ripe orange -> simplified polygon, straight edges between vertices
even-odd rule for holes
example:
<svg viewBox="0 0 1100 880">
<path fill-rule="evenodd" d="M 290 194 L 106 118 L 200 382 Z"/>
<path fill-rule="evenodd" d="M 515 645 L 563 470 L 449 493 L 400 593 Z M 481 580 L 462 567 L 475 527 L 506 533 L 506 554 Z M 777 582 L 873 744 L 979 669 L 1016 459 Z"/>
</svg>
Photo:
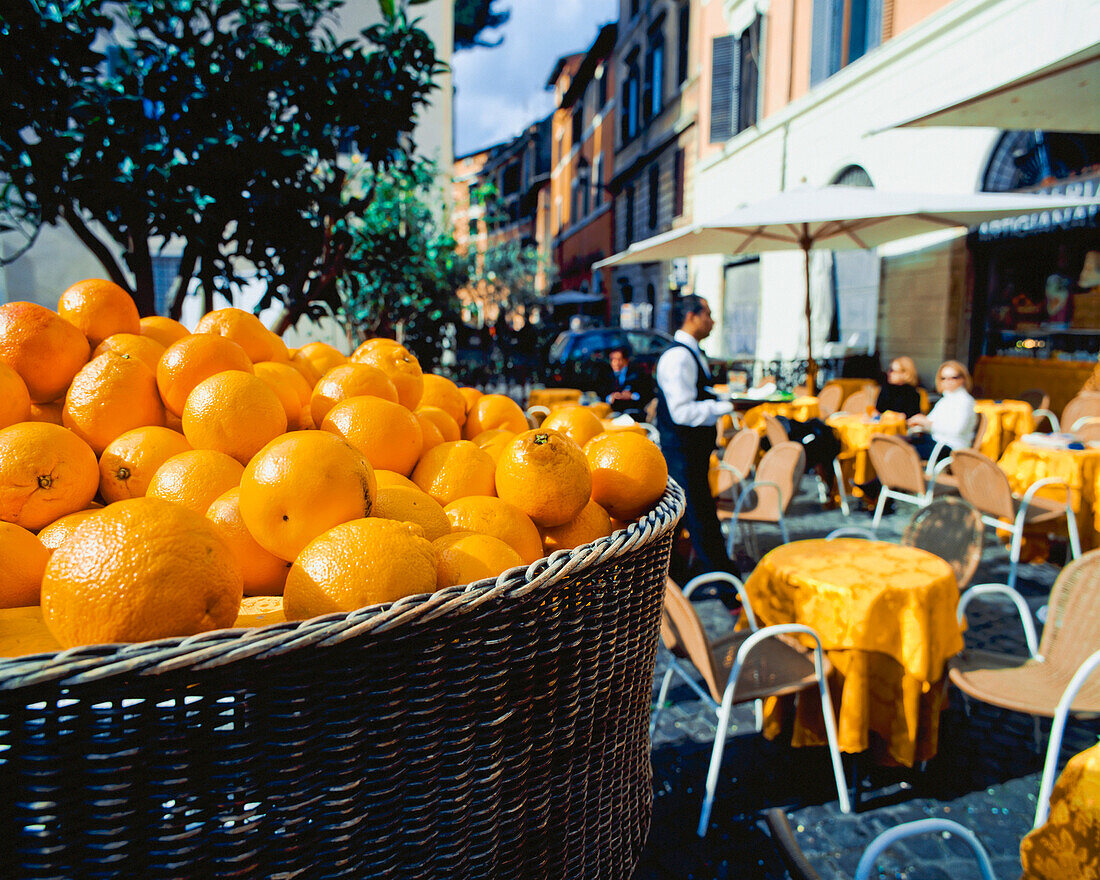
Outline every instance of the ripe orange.
<svg viewBox="0 0 1100 880">
<path fill-rule="evenodd" d="M 350 360 L 375 367 L 385 373 L 392 381 L 397 391 L 399 403 L 411 410 L 417 406 L 423 393 L 423 376 L 418 360 L 406 349 L 397 343 L 373 345 L 369 341 L 359 348 Z"/>
<path fill-rule="evenodd" d="M 170 457 L 153 472 L 144 496 L 176 502 L 203 516 L 215 499 L 230 489 L 240 484 L 244 469 L 240 462 L 225 453 L 214 450 L 190 450 Z"/>
<path fill-rule="evenodd" d="M 321 430 L 333 433 L 341 437 L 362 453 L 374 468 L 381 468 L 407 475 L 411 473 L 419 458 L 423 447 L 423 434 L 419 423 L 409 410 L 397 403 L 377 397 L 363 395 L 345 399 L 333 406 L 320 425 Z"/>
<path fill-rule="evenodd" d="M 150 426 L 133 429 L 121 435 L 107 445 L 100 457 L 99 464 L 99 491 L 104 500 L 109 503 L 135 497 L 143 497 L 156 470 L 171 457 L 190 450 L 191 446 L 183 435 L 166 427 Z"/>
<path fill-rule="evenodd" d="M 560 408 L 552 413 L 541 423 L 540 428 L 544 430 L 555 430 L 567 436 L 582 448 L 591 439 L 604 431 L 603 422 L 589 409 L 579 405 Z"/>
<path fill-rule="evenodd" d="M 60 316 L 74 325 L 85 335 L 93 348 L 115 333 L 127 333 L 138 334 L 140 330 L 140 318 L 136 305 L 128 292 L 113 282 L 102 279 L 87 279 L 74 284 L 64 291 L 59 299 L 57 312 Z"/>
<path fill-rule="evenodd" d="M 186 327 L 177 321 L 163 316 L 148 316 L 140 319 L 140 335 L 153 339 L 166 348 L 175 342 L 190 334 Z"/>
<path fill-rule="evenodd" d="M 323 375 L 313 389 L 310 404 L 311 415 L 315 426 L 320 426 L 328 412 L 337 402 L 351 397 L 369 395 L 397 403 L 398 397 L 397 390 L 388 376 L 379 369 L 360 364 L 347 363 L 333 368 Z"/>
<path fill-rule="evenodd" d="M 0 305 L 0 361 L 15 370 L 25 382 L 32 402 L 44 403 L 56 400 L 63 396 L 73 377 L 88 359 L 91 350 L 86 337 L 78 328 L 44 306 L 27 302 L 13 302 Z"/>
<path fill-rule="evenodd" d="M 101 453 L 112 440 L 132 429 L 145 426 L 164 426 L 165 412 L 157 387 L 154 373 L 139 359 L 109 351 L 88 362 L 75 376 L 67 394 L 62 412 L 62 423 L 88 443 L 97 454 Z"/>
<path fill-rule="evenodd" d="M 0 520 L 13 523 L 34 531 L 67 514 L 86 508 L 94 496 L 98 485 L 98 468 L 94 452 L 86 443 L 66 428 L 46 423 L 24 422 L 0 430 Z"/>
<path fill-rule="evenodd" d="M 45 403 L 32 403 L 30 409 L 29 421 L 54 424 L 59 426 L 63 426 L 62 412 L 64 404 L 64 398 L 59 400 Z"/>
<path fill-rule="evenodd" d="M 415 411 L 418 416 L 422 416 L 432 422 L 441 434 L 443 442 L 451 442 L 462 439 L 460 427 L 453 417 L 445 410 L 437 406 L 427 405 L 422 402 Z"/>
<path fill-rule="evenodd" d="M 487 578 L 494 578 L 506 570 L 524 565 L 522 558 L 512 547 L 495 537 L 469 532 L 459 532 L 441 537 L 432 543 L 438 559 L 436 586 L 441 589 L 451 586 L 467 584 Z"/>
<path fill-rule="evenodd" d="M 10 608 L 37 605 L 40 599 L 40 588 L 42 577 L 49 559 L 50 552 L 33 533 L 15 524 L 0 521 L 0 569 L 3 573 L 0 583 L 0 608 Z"/>
<path fill-rule="evenodd" d="M 515 506 L 499 498 L 484 496 L 469 496 L 452 501 L 443 509 L 454 532 L 464 531 L 493 535 L 512 547 L 520 556 L 525 564 L 530 564 L 544 555 L 539 531 L 529 517 Z"/>
<path fill-rule="evenodd" d="M 350 611 L 367 606 L 395 601 L 405 596 L 435 591 L 437 560 L 431 544 L 423 536 L 422 530 L 414 524 L 371 517 L 346 522 L 329 529 L 311 541 L 296 558 L 287 578 L 283 601 L 287 620 L 304 619 L 324 614 Z"/>
<path fill-rule="evenodd" d="M 272 330 L 268 329 L 272 352 L 270 360 L 277 363 L 289 364 L 291 357 L 290 351 L 280 335 Z"/>
<path fill-rule="evenodd" d="M 31 403 L 26 384 L 17 372 L 6 364 L 0 362 L 0 429 L 16 423 L 30 420 L 31 410 Z"/>
<path fill-rule="evenodd" d="M 490 456 L 470 441 L 464 440 L 440 444 L 424 453 L 413 471 L 412 478 L 418 487 L 444 505 L 458 498 L 470 495 L 495 495 L 494 465 Z"/>
<path fill-rule="evenodd" d="M 583 452 L 572 440 L 560 433 L 539 428 L 518 434 L 502 452 L 496 467 L 497 495 L 523 511 L 540 527 L 561 525 L 574 519 L 589 501 L 592 485 L 592 478 Z"/>
<path fill-rule="evenodd" d="M 502 452 L 517 435 L 512 431 L 505 429 L 492 429 L 485 431 L 473 438 L 473 442 L 490 455 L 495 465 L 498 461 Z"/>
<path fill-rule="evenodd" d="M 271 360 L 274 354 L 271 332 L 254 314 L 237 308 L 230 307 L 214 310 L 204 315 L 197 324 L 194 333 L 199 334 L 213 334 L 232 340 L 242 347 L 252 362 Z"/>
<path fill-rule="evenodd" d="M 548 527 L 540 529 L 544 550 L 547 555 L 559 549 L 569 550 L 610 535 L 614 530 L 611 520 L 606 510 L 594 501 L 590 501 L 573 520 L 560 526 Z"/>
<path fill-rule="evenodd" d="M 460 395 L 463 399 L 464 403 L 465 416 L 468 417 L 478 399 L 484 395 L 481 391 L 475 388 L 462 386 L 458 388 Z M 459 423 L 462 427 L 465 423 L 465 418 Z"/>
<path fill-rule="evenodd" d="M 213 375 L 196 385 L 187 398 L 182 417 L 184 435 L 195 449 L 212 449 L 229 454 L 244 465 L 269 442 L 287 430 L 287 420 L 283 406 L 275 392 L 260 378 L 249 373 L 232 370 Z"/>
<path fill-rule="evenodd" d="M 466 418 L 467 402 L 455 383 L 444 377 L 428 373 L 423 375 L 423 391 L 418 407 L 434 406 L 443 410 L 455 420 L 456 424 L 460 427 L 464 424 Z"/>
<path fill-rule="evenodd" d="M 213 334 L 194 334 L 186 337 L 174 343 L 167 348 L 157 368 L 156 374 L 157 384 L 166 408 L 177 416 L 182 416 L 187 397 L 200 382 L 217 373 L 232 370 L 253 373 L 252 363 L 244 349 L 233 341 Z"/>
<path fill-rule="evenodd" d="M 372 467 L 363 454 L 335 434 L 321 431 L 297 431 L 276 438 L 256 454 L 246 468 L 241 482 L 240 507 L 245 524 L 261 546 L 284 560 L 293 561 L 306 544 L 323 532 L 338 524 L 371 515 L 377 494 L 377 485 Z"/>
<path fill-rule="evenodd" d="M 206 516 L 215 526 L 233 553 L 243 577 L 244 596 L 271 595 L 281 595 L 289 569 L 289 563 L 268 552 L 257 543 L 243 522 L 239 507 L 239 487 L 235 487 L 220 495 L 208 508 Z"/>
<path fill-rule="evenodd" d="M 401 347 L 401 344 L 394 339 L 385 337 L 374 337 L 365 341 L 357 347 L 349 357 L 348 359 L 359 363 L 359 358 L 372 352 L 379 351 L 386 348 L 390 348 Z"/>
<path fill-rule="evenodd" d="M 322 375 L 308 359 L 298 350 L 290 358 L 289 365 L 295 369 L 304 379 L 311 391 L 320 379 Z"/>
<path fill-rule="evenodd" d="M 231 551 L 212 524 L 202 516 L 173 503 L 151 498 L 139 498 L 114 503 L 86 521 L 52 554 L 42 581 L 42 614 L 49 630 L 64 647 L 100 643 L 132 642 L 193 634 L 233 626 L 242 600 L 242 576 Z"/>
<path fill-rule="evenodd" d="M 463 430 L 463 436 L 470 440 L 485 431 L 496 428 L 502 428 L 518 434 L 529 429 L 525 414 L 519 405 L 505 395 L 497 394 L 488 394 L 478 398 L 469 412 Z"/>
<path fill-rule="evenodd" d="M 311 388 L 301 374 L 288 363 L 267 361 L 254 364 L 255 375 L 264 381 L 277 395 L 284 409 L 289 427 L 295 429 L 302 427 L 302 415 L 303 407 L 308 409 L 311 396 Z"/>
<path fill-rule="evenodd" d="M 137 334 L 117 333 L 103 340 L 92 353 L 92 359 L 104 353 L 109 351 L 119 355 L 125 355 L 143 362 L 154 374 L 166 347 L 153 338 Z"/>
<path fill-rule="evenodd" d="M 382 518 L 414 523 L 421 527 L 427 540 L 432 541 L 451 532 L 451 524 L 441 505 L 430 496 L 414 486 L 410 487 L 391 485 L 392 486 L 379 486 L 374 515 Z"/>
<path fill-rule="evenodd" d="M 321 342 L 313 342 L 300 347 L 293 361 L 304 360 L 310 364 L 319 378 L 333 368 L 347 362 L 346 356 L 332 346 Z"/>
<path fill-rule="evenodd" d="M 96 507 L 74 512 L 62 517 L 42 529 L 38 534 L 38 539 L 45 548 L 51 552 L 61 546 L 75 531 L 78 526 L 90 517 L 99 514 L 103 508 Z"/>
<path fill-rule="evenodd" d="M 416 411 L 414 415 L 421 428 L 423 439 L 422 452 L 446 442 L 443 435 L 437 425 L 433 421 L 420 411 Z"/>
<path fill-rule="evenodd" d="M 587 443 L 584 451 L 592 473 L 592 499 L 605 508 L 611 517 L 624 521 L 634 520 L 653 506 L 664 493 L 668 478 L 667 464 L 659 448 L 645 436 L 629 432 L 614 432 L 597 436 Z"/>
<path fill-rule="evenodd" d="M 379 489 L 390 486 L 403 486 L 416 489 L 418 488 L 412 480 L 405 476 L 389 470 L 381 469 L 376 469 L 375 473 L 377 485 Z"/>
</svg>

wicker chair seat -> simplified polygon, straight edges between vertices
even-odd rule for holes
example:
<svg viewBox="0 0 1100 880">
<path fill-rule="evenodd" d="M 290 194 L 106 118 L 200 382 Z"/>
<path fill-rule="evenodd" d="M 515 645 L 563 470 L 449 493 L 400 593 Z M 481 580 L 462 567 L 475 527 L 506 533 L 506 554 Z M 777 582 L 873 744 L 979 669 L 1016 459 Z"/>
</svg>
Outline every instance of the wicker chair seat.
<svg viewBox="0 0 1100 880">
<path fill-rule="evenodd" d="M 1046 717 L 1053 717 L 1057 699 L 1074 670 L 1067 672 L 1055 663 L 1030 660 L 1021 663 L 1021 657 L 985 651 L 969 650 L 952 659 L 950 666 L 950 680 L 964 693 L 975 699 L 1010 710 Z M 1095 677 L 1085 683 L 1070 709 L 1076 713 L 1100 713 L 1100 678 Z"/>
<path fill-rule="evenodd" d="M 755 650 L 750 653 L 740 675 L 737 688 L 737 701 L 747 701 L 797 693 L 816 684 L 815 668 L 810 651 L 792 638 L 780 636 L 764 642 Z M 712 695 L 719 701 L 728 681 L 728 677 L 739 648 L 752 633 L 748 629 L 727 635 L 710 643 L 711 655 L 717 674 L 718 693 Z"/>
</svg>

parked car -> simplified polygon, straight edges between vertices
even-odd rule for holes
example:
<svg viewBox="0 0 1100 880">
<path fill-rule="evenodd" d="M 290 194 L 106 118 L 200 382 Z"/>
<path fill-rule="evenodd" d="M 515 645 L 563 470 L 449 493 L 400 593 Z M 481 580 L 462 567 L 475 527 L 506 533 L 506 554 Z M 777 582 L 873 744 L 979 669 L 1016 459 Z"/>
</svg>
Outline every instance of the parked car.
<svg viewBox="0 0 1100 880">
<path fill-rule="evenodd" d="M 673 336 L 660 330 L 642 329 L 625 329 L 618 327 L 602 327 L 586 330 L 566 331 L 559 334 L 549 348 L 547 384 L 588 389 L 593 386 L 596 376 L 596 361 L 607 361 L 610 350 L 625 344 L 631 350 L 631 363 L 652 374 L 658 359 L 674 342 Z"/>
</svg>

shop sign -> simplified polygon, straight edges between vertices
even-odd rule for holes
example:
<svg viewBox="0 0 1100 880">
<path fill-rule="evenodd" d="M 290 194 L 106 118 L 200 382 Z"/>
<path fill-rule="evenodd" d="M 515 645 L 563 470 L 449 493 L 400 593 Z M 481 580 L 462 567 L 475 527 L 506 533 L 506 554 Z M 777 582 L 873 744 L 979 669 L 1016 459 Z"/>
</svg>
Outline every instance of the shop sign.
<svg viewBox="0 0 1100 880">
<path fill-rule="evenodd" d="M 1097 226 L 1100 215 L 1100 205 L 1094 204 L 1062 210 L 1047 210 L 1019 216 L 984 222 L 978 226 L 977 235 L 979 241 L 991 241 L 1028 236 L 1033 234 Z M 1062 183 L 1043 188 L 1034 192 L 1041 195 L 1062 195 L 1072 197 L 1095 197 L 1100 190 L 1100 177 L 1086 180 Z"/>
</svg>

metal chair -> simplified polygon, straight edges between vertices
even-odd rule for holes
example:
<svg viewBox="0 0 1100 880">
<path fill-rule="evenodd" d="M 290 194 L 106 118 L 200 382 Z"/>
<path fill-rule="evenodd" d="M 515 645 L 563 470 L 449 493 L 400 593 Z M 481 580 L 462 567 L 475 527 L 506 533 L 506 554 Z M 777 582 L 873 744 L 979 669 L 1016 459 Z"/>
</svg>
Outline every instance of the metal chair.
<svg viewBox="0 0 1100 880">
<path fill-rule="evenodd" d="M 1060 418 L 1056 417 L 1053 413 L 1045 409 L 1033 410 L 1035 418 L 1044 417 L 1048 418 L 1055 433 L 1064 430 L 1071 432 L 1075 431 L 1075 427 L 1082 419 L 1100 417 L 1100 393 L 1092 392 L 1081 392 L 1069 401 L 1064 408 Z"/>
<path fill-rule="evenodd" d="M 844 400 L 840 411 L 854 415 L 865 415 L 868 407 L 874 407 L 877 401 L 878 391 L 875 386 L 870 385 L 850 395 Z"/>
<path fill-rule="evenodd" d="M 821 390 L 817 396 L 817 401 L 820 418 L 824 419 L 836 412 L 840 409 L 843 397 L 843 386 L 836 384 L 827 384 Z"/>
<path fill-rule="evenodd" d="M 729 521 L 729 530 L 727 536 L 727 552 L 732 556 L 735 542 L 736 532 L 742 522 L 769 522 L 779 525 L 784 544 L 790 540 L 784 517 L 805 470 L 805 454 L 801 443 L 786 441 L 772 447 L 764 456 L 757 467 L 755 478 L 743 482 L 732 511 L 717 510 L 720 521 Z"/>
<path fill-rule="evenodd" d="M 868 456 L 881 486 L 872 523 L 874 529 L 878 528 L 887 501 L 892 499 L 921 506 L 926 506 L 931 500 L 935 485 L 934 480 L 930 480 L 915 448 L 902 437 L 883 434 L 875 434 L 869 439 Z"/>
<path fill-rule="evenodd" d="M 1050 430 L 1057 430 L 1052 426 L 1057 422 L 1057 418 L 1050 410 L 1050 397 L 1043 389 L 1032 388 L 1019 393 L 1015 398 L 1026 402 L 1031 406 L 1036 431 L 1039 430 L 1040 419 L 1046 417 L 1050 423 Z"/>
<path fill-rule="evenodd" d="M 726 446 L 719 464 L 719 470 L 714 494 L 718 504 L 730 510 L 734 505 L 742 483 L 752 475 L 760 444 L 760 438 L 756 431 L 749 429 L 743 429 L 734 434 Z"/>
<path fill-rule="evenodd" d="M 550 413 L 550 409 L 542 405 L 534 405 L 527 408 L 525 412 L 525 416 L 528 424 L 531 429 L 538 428 Z"/>
<path fill-rule="evenodd" d="M 1086 417 L 1078 420 L 1075 424 L 1073 432 L 1079 440 L 1085 443 L 1092 443 L 1100 441 L 1100 417 Z"/>
<path fill-rule="evenodd" d="M 946 447 L 941 444 L 936 444 L 929 460 L 926 464 L 926 470 L 929 476 L 934 478 L 935 485 L 941 488 L 958 490 L 958 480 L 950 469 L 951 455 L 942 455 Z M 969 448 L 980 452 L 982 444 L 989 425 L 989 417 L 984 413 L 978 413 L 974 432 Z"/>
<path fill-rule="evenodd" d="M 957 478 L 960 495 L 981 513 L 983 522 L 995 528 L 1012 532 L 1008 586 L 1015 587 L 1022 540 L 1025 530 L 1050 526 L 1065 518 L 1072 557 L 1076 559 L 1082 555 L 1070 488 L 1062 479 L 1053 477 L 1041 479 L 1032 483 L 1021 497 L 1014 494 L 1006 476 L 991 459 L 974 450 L 964 449 L 953 452 L 952 467 Z M 1065 487 L 1065 502 L 1051 500 L 1038 495 L 1039 489 L 1053 485 Z"/>
<path fill-rule="evenodd" d="M 764 413 L 765 434 L 772 447 L 790 440 L 788 432 L 781 421 L 776 416 Z M 832 459 L 832 468 L 842 511 L 846 517 L 850 514 L 850 506 L 841 465 L 839 459 Z M 830 496 L 830 488 L 824 478 L 815 471 L 814 475 L 817 480 L 820 500 L 824 505 Z"/>
<path fill-rule="evenodd" d="M 815 686 L 818 690 L 841 811 L 847 813 L 851 810 L 837 739 L 833 710 L 827 682 L 828 665 L 818 636 L 811 628 L 798 624 L 786 624 L 758 629 L 747 597 L 739 581 L 731 575 L 715 573 L 693 579 L 682 592 L 670 579 L 666 581 L 665 605 L 662 620 L 662 640 L 669 656 L 651 723 L 652 736 L 673 676 L 679 676 L 718 716 L 697 835 L 702 838 L 707 832 L 733 705 L 800 692 Z M 736 587 L 750 628 L 710 641 L 690 601 L 690 594 L 700 584 L 718 579 L 726 580 Z M 811 637 L 816 645 L 811 652 L 793 637 L 796 633 Z M 701 686 L 691 672 L 692 666 L 704 680 Z M 757 712 L 757 730 L 761 723 Z"/>
</svg>

